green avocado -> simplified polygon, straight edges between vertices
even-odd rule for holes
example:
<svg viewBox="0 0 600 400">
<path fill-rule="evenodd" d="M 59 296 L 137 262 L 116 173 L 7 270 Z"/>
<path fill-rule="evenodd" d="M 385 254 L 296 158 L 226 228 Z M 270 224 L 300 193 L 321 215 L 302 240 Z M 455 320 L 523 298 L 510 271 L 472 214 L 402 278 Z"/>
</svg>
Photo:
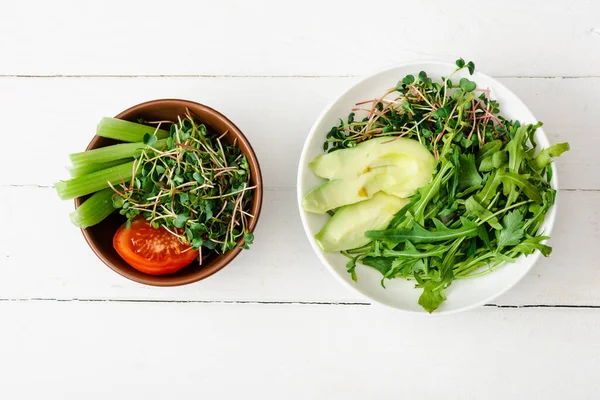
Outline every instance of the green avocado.
<svg viewBox="0 0 600 400">
<path fill-rule="evenodd" d="M 309 169 L 318 176 L 327 179 L 348 179 L 357 178 L 369 168 L 392 165 L 403 167 L 415 163 L 423 167 L 430 167 L 432 172 L 436 164 L 435 159 L 429 151 L 418 141 L 413 139 L 381 137 L 365 141 L 352 148 L 339 150 L 319 156 L 309 164 Z"/>
<path fill-rule="evenodd" d="M 411 196 L 419 188 L 426 185 L 431 179 L 436 163 L 435 159 L 424 146 L 414 139 L 399 138 L 391 140 L 387 138 L 376 138 L 361 143 L 353 148 L 340 150 L 317 157 L 314 161 L 309 164 L 309 168 L 318 176 L 329 179 L 318 187 L 307 194 L 302 201 L 302 206 L 306 211 L 323 214 L 330 210 L 369 199 L 375 194 L 381 191 L 402 198 Z"/>
<path fill-rule="evenodd" d="M 359 247 L 367 244 L 371 241 L 365 235 L 365 231 L 385 229 L 395 215 L 409 200 L 379 192 L 370 199 L 342 207 L 331 217 L 321 230 L 315 236 L 316 241 L 322 250 L 326 252 L 347 250 Z"/>
<path fill-rule="evenodd" d="M 395 166 L 386 166 L 374 168 L 355 179 L 334 179 L 325 182 L 318 187 L 307 194 L 303 199 L 302 206 L 306 211 L 323 214 L 330 210 L 338 208 L 342 206 L 359 202 L 370 198 L 375 194 L 381 191 L 392 191 L 388 194 L 407 194 L 400 189 L 407 185 L 413 187 L 410 183 L 418 173 L 416 165 L 412 165 L 403 169 Z"/>
</svg>

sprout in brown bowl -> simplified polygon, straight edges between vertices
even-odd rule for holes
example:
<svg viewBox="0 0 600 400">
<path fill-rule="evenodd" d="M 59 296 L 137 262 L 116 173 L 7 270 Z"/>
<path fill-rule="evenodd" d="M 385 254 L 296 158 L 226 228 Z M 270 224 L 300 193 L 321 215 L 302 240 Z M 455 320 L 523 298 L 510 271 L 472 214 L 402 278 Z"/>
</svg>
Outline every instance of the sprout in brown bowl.
<svg viewBox="0 0 600 400">
<path fill-rule="evenodd" d="M 198 103 L 182 100 L 166 99 L 146 102 L 127 109 L 114 118 L 104 118 L 99 124 L 97 133 L 84 152 L 71 155 L 71 180 L 57 183 L 56 188 L 62 199 L 75 198 L 76 211 L 72 215 L 73 221 L 81 227 L 86 241 L 102 261 L 119 274 L 137 282 L 158 286 L 182 285 L 206 278 L 224 267 L 243 249 L 251 245 L 262 202 L 262 178 L 256 155 L 246 138 L 236 126 L 219 112 Z M 117 139 L 131 143 L 118 144 Z"/>
</svg>

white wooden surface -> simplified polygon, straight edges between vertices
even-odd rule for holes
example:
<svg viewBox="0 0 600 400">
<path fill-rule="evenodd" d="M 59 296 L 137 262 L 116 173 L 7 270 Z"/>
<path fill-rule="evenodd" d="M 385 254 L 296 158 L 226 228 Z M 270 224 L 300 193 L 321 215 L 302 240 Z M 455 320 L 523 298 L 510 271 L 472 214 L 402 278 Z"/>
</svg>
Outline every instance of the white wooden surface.
<svg viewBox="0 0 600 400">
<path fill-rule="evenodd" d="M 596 372 L 600 366 L 600 169 L 597 119 L 600 88 L 600 3 L 589 0 L 508 1 L 497 4 L 472 0 L 451 4 L 440 0 L 359 2 L 355 1 L 228 1 L 151 2 L 7 1 L 0 3 L 0 113 L 4 148 L 0 160 L 0 399 L 200 398 L 227 399 L 499 398 L 597 398 L 600 389 Z M 459 56 L 474 60 L 478 68 L 495 76 L 521 96 L 546 127 L 553 142 L 568 141 L 573 149 L 559 160 L 560 175 L 559 214 L 553 237 L 553 257 L 542 260 L 518 286 L 490 305 L 464 314 L 441 318 L 412 317 L 374 305 L 339 285 L 312 254 L 301 227 L 295 203 L 295 173 L 301 146 L 310 127 L 322 108 L 362 75 L 400 62 L 428 59 L 453 60 Z M 179 288 L 152 288 L 129 282 L 106 268 L 86 246 L 81 234 L 67 219 L 73 204 L 59 201 L 50 185 L 65 175 L 66 154 L 85 147 L 99 119 L 145 100 L 166 97 L 186 98 L 211 105 L 229 116 L 247 134 L 261 161 L 267 189 L 254 247 L 221 272 L 202 282 Z"/>
</svg>

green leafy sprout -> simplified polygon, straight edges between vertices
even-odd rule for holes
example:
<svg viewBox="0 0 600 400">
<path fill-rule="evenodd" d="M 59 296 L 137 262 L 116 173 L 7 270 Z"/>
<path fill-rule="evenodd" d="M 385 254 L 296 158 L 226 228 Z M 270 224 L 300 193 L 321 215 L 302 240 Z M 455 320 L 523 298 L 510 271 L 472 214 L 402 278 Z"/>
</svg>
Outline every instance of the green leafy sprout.
<svg viewBox="0 0 600 400">
<path fill-rule="evenodd" d="M 208 131 L 205 125 L 198 123 L 188 114 L 172 125 L 165 146 L 160 149 L 153 147 L 158 141 L 156 135 L 146 133 L 143 138 L 144 149 L 134 163 L 133 180 L 110 186 L 118 196 L 113 196 L 113 204 L 127 219 L 128 226 L 136 216 L 141 215 L 156 228 L 162 227 L 195 249 L 205 249 L 222 254 L 236 247 L 238 242 L 247 249 L 255 237 L 248 231 L 250 220 L 255 217 L 249 212 L 254 188 L 250 182 L 250 169 L 248 161 L 234 141 L 228 144 L 224 139 L 228 132 L 218 136 Z"/>
</svg>

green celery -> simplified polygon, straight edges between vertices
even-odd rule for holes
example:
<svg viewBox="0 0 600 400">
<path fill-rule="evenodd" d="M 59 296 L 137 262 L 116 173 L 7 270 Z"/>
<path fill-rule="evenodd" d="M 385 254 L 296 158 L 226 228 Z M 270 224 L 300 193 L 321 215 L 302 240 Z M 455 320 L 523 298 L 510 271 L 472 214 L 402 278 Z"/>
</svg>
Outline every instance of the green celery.
<svg viewBox="0 0 600 400">
<path fill-rule="evenodd" d="M 69 157 L 74 167 L 81 167 L 92 164 L 104 163 L 131 157 L 138 156 L 146 146 L 143 142 L 139 142 L 137 143 L 130 143 L 118 144 L 104 147 L 82 152 L 70 154 Z M 166 139 L 162 139 L 157 141 L 153 148 L 162 148 L 166 143 Z"/>
<path fill-rule="evenodd" d="M 71 178 L 75 178 L 95 172 L 101 170 L 111 167 L 126 163 L 127 162 L 132 161 L 130 157 L 125 159 L 114 160 L 108 162 L 89 164 L 77 167 L 70 167 L 68 168 Z"/>
<path fill-rule="evenodd" d="M 55 184 L 56 191 L 61 199 L 65 200 L 86 195 L 110 187 L 109 182 L 114 185 L 122 182 L 131 180 L 133 173 L 133 167 L 134 161 L 128 163 L 115 166 L 65 181 L 60 181 Z"/>
<path fill-rule="evenodd" d="M 93 194 L 91 197 L 86 200 L 74 211 L 70 215 L 71 221 L 78 227 L 84 229 L 97 224 L 104 220 L 107 217 L 116 209 L 113 205 L 112 198 L 115 193 L 111 188 L 107 188 Z"/>
<path fill-rule="evenodd" d="M 169 136 L 169 132 L 165 130 L 137 123 L 114 118 L 104 117 L 99 123 L 97 127 L 96 135 L 102 137 L 109 138 L 126 142 L 142 142 L 145 134 L 155 135 L 159 139 L 167 138 Z"/>
</svg>

